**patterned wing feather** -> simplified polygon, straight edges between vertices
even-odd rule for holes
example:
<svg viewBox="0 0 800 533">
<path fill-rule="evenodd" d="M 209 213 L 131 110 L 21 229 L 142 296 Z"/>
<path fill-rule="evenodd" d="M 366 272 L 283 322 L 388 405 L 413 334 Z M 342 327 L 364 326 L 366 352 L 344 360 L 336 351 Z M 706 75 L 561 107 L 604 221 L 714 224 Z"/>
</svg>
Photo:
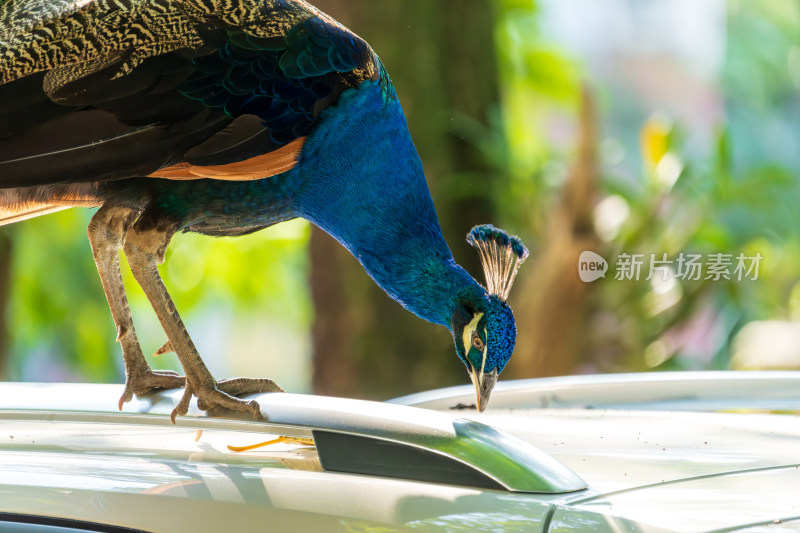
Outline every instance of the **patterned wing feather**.
<svg viewBox="0 0 800 533">
<path fill-rule="evenodd" d="M 321 110 L 333 104 L 343 90 L 380 77 L 382 67 L 367 44 L 331 18 L 299 0 L 0 0 L 0 187 L 16 187 L 57 183 L 92 182 L 141 176 L 188 179 L 192 176 L 222 179 L 259 179 L 292 168 L 303 139 L 312 130 Z"/>
</svg>

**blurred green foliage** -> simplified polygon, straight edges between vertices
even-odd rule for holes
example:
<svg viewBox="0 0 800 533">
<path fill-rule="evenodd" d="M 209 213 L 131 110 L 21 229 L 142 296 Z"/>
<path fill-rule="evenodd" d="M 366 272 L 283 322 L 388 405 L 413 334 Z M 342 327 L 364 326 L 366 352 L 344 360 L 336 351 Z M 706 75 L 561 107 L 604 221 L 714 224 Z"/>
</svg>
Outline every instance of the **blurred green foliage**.
<svg viewBox="0 0 800 533">
<path fill-rule="evenodd" d="M 591 310 L 585 331 L 587 352 L 581 356 L 589 369 L 616 370 L 729 368 L 732 341 L 742 326 L 754 320 L 797 319 L 800 290 L 800 210 L 796 208 L 800 187 L 800 3 L 777 0 L 754 2 L 731 0 L 725 4 L 726 49 L 722 71 L 713 88 L 725 106 L 720 121 L 711 125 L 717 132 L 708 152 L 689 145 L 690 125 L 643 104 L 646 99 L 621 82 L 591 78 L 589 66 L 542 38 L 540 8 L 524 0 L 499 0 L 498 46 L 503 68 L 505 139 L 514 186 L 508 197 L 513 223 L 527 227 L 529 240 L 540 240 L 575 155 L 554 137 L 554 120 L 576 124 L 579 84 L 583 83 L 602 100 L 598 202 L 593 215 L 603 254 L 611 263 L 607 277 L 591 286 Z M 674 261 L 681 253 L 728 254 L 762 255 L 758 281 L 674 279 L 668 283 L 646 282 L 650 253 Z M 614 258 L 622 253 L 646 255 L 641 281 L 615 280 Z M 630 42 L 627 46 L 633 51 L 640 43 Z"/>
<path fill-rule="evenodd" d="M 72 376 L 78 376 L 97 381 L 117 378 L 118 366 L 110 357 L 114 329 L 99 280 L 96 273 L 88 240 L 79 238 L 87 231 L 88 215 L 80 210 L 69 210 L 46 217 L 34 219 L 3 230 L 12 232 L 14 244 L 10 298 L 9 327 L 11 334 L 11 378 L 61 379 Z M 53 366 L 49 364 L 51 358 L 58 358 Z M 108 332 L 108 335 L 98 335 L 98 331 Z"/>
<path fill-rule="evenodd" d="M 630 214 L 609 244 L 611 251 L 656 252 L 675 258 L 681 252 L 762 255 L 758 280 L 681 281 L 668 289 L 652 284 L 634 284 L 620 281 L 603 284 L 599 297 L 605 313 L 613 314 L 625 329 L 621 347 L 623 368 L 642 369 L 652 367 L 668 369 L 728 368 L 732 351 L 731 342 L 741 327 L 752 320 L 789 319 L 790 296 L 800 274 L 800 211 L 796 207 L 800 192 L 798 147 L 800 142 L 800 83 L 792 74 L 792 58 L 800 48 L 800 3 L 777 1 L 728 3 L 727 49 L 719 90 L 724 99 L 724 122 L 717 125 L 717 136 L 710 153 L 689 156 L 681 124 L 666 125 L 666 151 L 660 158 L 645 162 L 640 181 L 632 183 L 606 176 L 607 191 L 623 202 Z M 769 339 L 764 339 L 764 352 L 770 351 Z M 644 128 L 642 136 L 658 135 Z"/>
<path fill-rule="evenodd" d="M 504 156 L 498 163 L 503 165 L 510 178 L 509 188 L 495 193 L 497 202 L 504 207 L 499 211 L 506 214 L 514 225 L 531 229 L 534 235 L 544 231 L 548 208 L 563 180 L 555 176 L 563 171 L 567 154 L 561 153 L 548 137 L 548 123 L 555 109 L 575 113 L 580 89 L 580 67 L 553 44 L 544 38 L 540 29 L 540 12 L 536 3 L 529 0 L 496 0 L 496 41 L 500 67 L 499 74 L 503 94 L 500 119 L 498 125 L 502 132 L 494 146 L 494 152 Z"/>
<path fill-rule="evenodd" d="M 14 247 L 9 319 L 12 342 L 9 378 L 14 379 L 120 381 L 124 374 L 118 345 L 114 341 L 114 327 L 85 235 L 92 211 L 72 209 L 3 229 L 13 231 Z M 234 238 L 211 238 L 190 234 L 179 234 L 174 237 L 160 271 L 200 350 L 205 351 L 203 330 L 211 322 L 231 323 L 254 315 L 265 323 L 289 324 L 289 331 L 303 336 L 310 326 L 311 308 L 306 281 L 308 269 L 306 252 L 309 230 L 307 222 L 297 220 L 249 236 Z M 139 338 L 145 351 L 154 352 L 166 339 L 143 293 L 134 280 L 121 253 L 121 267 Z M 259 357 L 281 355 L 281 345 L 263 346 L 262 352 L 242 355 L 230 353 L 232 343 L 222 342 L 225 353 L 215 355 L 233 357 Z M 168 355 L 149 359 L 154 368 L 180 369 L 176 358 Z M 208 342 L 209 347 L 217 349 L 219 344 Z"/>
<path fill-rule="evenodd" d="M 726 109 L 728 126 L 735 134 L 730 152 L 733 162 L 741 168 L 758 164 L 800 170 L 800 97 L 800 6 L 798 2 L 782 0 L 765 0 L 756 2 L 729 0 L 728 33 L 727 51 L 722 83 L 727 101 Z"/>
</svg>

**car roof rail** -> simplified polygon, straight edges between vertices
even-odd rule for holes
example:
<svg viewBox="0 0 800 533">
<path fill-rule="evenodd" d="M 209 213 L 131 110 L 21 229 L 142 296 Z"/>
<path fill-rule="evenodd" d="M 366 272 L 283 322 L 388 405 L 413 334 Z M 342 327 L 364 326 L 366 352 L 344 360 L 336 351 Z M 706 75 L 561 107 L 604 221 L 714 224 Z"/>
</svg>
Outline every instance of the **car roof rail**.
<svg viewBox="0 0 800 533">
<path fill-rule="evenodd" d="M 212 417 L 197 409 L 194 400 L 187 416 L 177 418 L 176 425 L 202 428 L 225 429 L 303 436 L 312 435 L 321 465 L 326 470 L 451 484 L 509 491 L 556 494 L 584 490 L 587 485 L 577 474 L 534 445 L 482 423 L 441 412 L 380 402 L 287 393 L 270 393 L 246 397 L 258 401 L 265 420 L 260 422 Z M 183 390 L 161 391 L 125 404 L 122 414 L 116 408 L 122 385 L 1 383 L 0 388 L 0 419 L 15 418 L 137 424 L 170 424 L 169 415 L 181 398 Z"/>
</svg>

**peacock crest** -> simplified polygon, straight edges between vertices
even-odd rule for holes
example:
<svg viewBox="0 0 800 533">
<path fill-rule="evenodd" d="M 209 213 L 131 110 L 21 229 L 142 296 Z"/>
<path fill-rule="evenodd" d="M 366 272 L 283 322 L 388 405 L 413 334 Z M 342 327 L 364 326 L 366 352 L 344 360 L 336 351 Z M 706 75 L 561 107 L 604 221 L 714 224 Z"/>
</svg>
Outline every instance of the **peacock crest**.
<svg viewBox="0 0 800 533">
<path fill-rule="evenodd" d="M 506 232 L 491 225 L 487 224 L 473 227 L 467 235 L 466 241 L 479 251 L 489 293 L 496 296 L 506 302 L 520 265 L 528 258 L 529 252 L 519 237 L 510 235 Z"/>
</svg>

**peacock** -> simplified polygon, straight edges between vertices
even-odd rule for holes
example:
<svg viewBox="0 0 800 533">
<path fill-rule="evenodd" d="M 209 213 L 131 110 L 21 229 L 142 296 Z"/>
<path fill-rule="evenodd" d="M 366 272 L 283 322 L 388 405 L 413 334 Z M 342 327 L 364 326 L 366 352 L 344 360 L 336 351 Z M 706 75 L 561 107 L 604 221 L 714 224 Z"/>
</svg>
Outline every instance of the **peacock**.
<svg viewBox="0 0 800 533">
<path fill-rule="evenodd" d="M 498 376 L 510 359 L 516 339 L 515 319 L 506 301 L 518 269 L 529 253 L 520 239 L 490 225 L 475 226 L 466 239 L 480 252 L 486 283 L 484 287 L 455 262 L 441 230 L 420 162 L 393 85 L 371 46 L 336 21 L 302 0 L 0 0 L 0 224 L 10 223 L 72 207 L 99 207 L 87 228 L 91 249 L 112 314 L 125 365 L 125 386 L 118 405 L 156 389 L 186 387 L 171 419 L 186 413 L 193 396 L 203 410 L 232 410 L 259 416 L 259 404 L 237 396 L 281 390 L 272 380 L 249 378 L 216 380 L 205 366 L 157 272 L 171 238 L 177 231 L 216 236 L 240 236 L 301 216 L 322 229 L 352 253 L 375 282 L 403 307 L 425 320 L 448 327 L 477 392 L 477 408 L 483 412 Z M 175 352 L 186 375 L 150 369 L 136 335 L 120 272 L 120 248 L 169 339 L 157 353 Z"/>
</svg>

